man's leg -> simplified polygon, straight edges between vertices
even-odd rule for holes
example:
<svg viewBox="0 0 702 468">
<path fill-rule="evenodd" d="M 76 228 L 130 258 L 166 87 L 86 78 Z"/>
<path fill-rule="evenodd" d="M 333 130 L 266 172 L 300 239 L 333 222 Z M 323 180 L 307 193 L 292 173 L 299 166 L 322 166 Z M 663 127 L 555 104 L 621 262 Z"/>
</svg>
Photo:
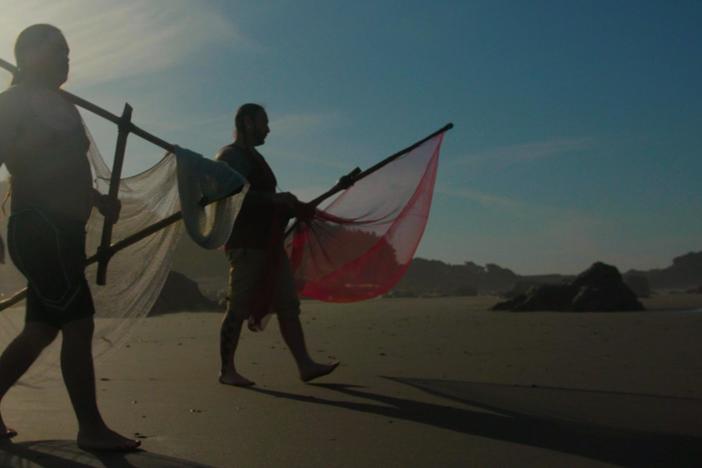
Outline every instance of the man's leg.
<svg viewBox="0 0 702 468">
<path fill-rule="evenodd" d="M 63 342 L 61 352 L 61 366 L 64 380 L 75 412 L 78 420 L 79 429 L 77 441 L 80 447 L 87 450 L 127 451 L 136 449 L 141 443 L 121 436 L 107 427 L 98 409 L 96 400 L 95 379 L 92 352 L 92 339 L 94 328 L 93 317 L 87 317 L 67 323 L 63 328 Z"/>
<path fill-rule="evenodd" d="M 238 373 L 235 366 L 235 355 L 242 329 L 250 304 L 252 291 L 255 291 L 260 273 L 260 267 L 256 262 L 261 254 L 245 249 L 234 249 L 226 253 L 230 264 L 228 280 L 228 289 L 227 310 L 221 325 L 220 336 L 220 353 L 221 365 L 219 383 L 237 386 L 250 386 L 256 384 Z"/>
<path fill-rule="evenodd" d="M 235 366 L 235 354 L 243 324 L 243 319 L 238 317 L 230 310 L 228 310 L 222 322 L 220 334 L 220 346 L 221 368 L 219 379 L 220 383 L 238 386 L 250 386 L 256 383 L 246 378 L 237 372 Z"/>
<path fill-rule="evenodd" d="M 0 401 L 6 393 L 28 369 L 41 353 L 57 336 L 58 329 L 50 325 L 38 322 L 27 322 L 23 330 L 8 346 L 0 358 Z M 0 439 L 13 436 L 17 433 L 6 427 L 0 415 Z"/>
<path fill-rule="evenodd" d="M 300 303 L 290 263 L 286 254 L 282 251 L 274 299 L 274 308 L 277 312 L 280 331 L 297 364 L 302 380 L 306 382 L 315 378 L 331 373 L 340 363 L 334 362 L 327 364 L 321 364 L 314 361 L 310 356 L 307 349 L 303 329 L 299 318 L 300 310 Z"/>
<path fill-rule="evenodd" d="M 283 316 L 279 314 L 278 318 L 280 331 L 297 364 L 300 374 L 301 379 L 306 382 L 319 377 L 329 374 L 338 366 L 339 362 L 334 362 L 327 364 L 321 364 L 314 361 L 310 356 L 307 350 L 302 326 L 298 315 Z"/>
</svg>

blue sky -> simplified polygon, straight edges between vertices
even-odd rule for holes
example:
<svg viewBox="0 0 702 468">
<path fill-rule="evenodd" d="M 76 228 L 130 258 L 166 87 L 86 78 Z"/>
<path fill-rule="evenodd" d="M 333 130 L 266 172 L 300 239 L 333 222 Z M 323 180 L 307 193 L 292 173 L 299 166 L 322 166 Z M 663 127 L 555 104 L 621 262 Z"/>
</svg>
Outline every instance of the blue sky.
<svg viewBox="0 0 702 468">
<path fill-rule="evenodd" d="M 166 139 L 209 155 L 230 141 L 233 111 L 244 101 L 262 102 L 269 109 L 272 133 L 262 150 L 278 175 L 281 187 L 311 198 L 356 165 L 365 167 L 449 122 L 456 124 L 444 141 L 431 219 L 417 255 L 452 262 L 498 263 L 519 273 L 578 272 L 599 259 L 626 269 L 664 267 L 677 255 L 702 249 L 702 202 L 700 149 L 702 141 L 702 63 L 700 56 L 702 9 L 701 2 L 511 1 L 420 2 L 416 1 L 343 2 L 273 1 L 266 2 L 200 1 L 0 0 L 0 56 L 9 60 L 15 35 L 29 23 L 51 22 L 64 30 L 72 50 L 72 76 L 66 88 L 119 113 L 125 100 L 135 107 L 134 121 Z M 136 173 L 160 159 L 159 151 L 130 139 L 126 171 Z M 107 160 L 113 150 L 114 130 L 101 121 L 86 119 Z"/>
</svg>

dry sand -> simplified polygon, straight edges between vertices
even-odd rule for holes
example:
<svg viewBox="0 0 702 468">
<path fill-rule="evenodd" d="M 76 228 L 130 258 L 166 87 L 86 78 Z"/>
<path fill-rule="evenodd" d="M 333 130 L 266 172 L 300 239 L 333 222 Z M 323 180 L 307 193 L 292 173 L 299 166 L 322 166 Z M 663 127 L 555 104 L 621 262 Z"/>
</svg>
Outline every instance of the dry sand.
<svg viewBox="0 0 702 468">
<path fill-rule="evenodd" d="M 187 313 L 147 319 L 122 348 L 98 363 L 98 393 L 105 418 L 118 430 L 141 437 L 145 452 L 123 456 L 96 456 L 79 451 L 73 442 L 76 424 L 61 380 L 49 381 L 36 388 L 16 387 L 8 394 L 3 407 L 5 419 L 21 433 L 11 444 L 0 445 L 0 466 L 113 467 L 217 466 L 221 467 L 500 466 L 700 466 L 702 462 L 702 313 L 684 310 L 702 307 L 702 296 L 679 295 L 650 299 L 646 305 L 656 310 L 639 313 L 511 313 L 486 311 L 496 298 L 387 299 L 343 306 L 304 302 L 303 318 L 312 354 L 320 359 L 339 358 L 343 364 L 336 372 L 313 385 L 303 384 L 297 377 L 292 359 L 282 343 L 274 320 L 263 334 L 244 333 L 239 353 L 239 370 L 259 384 L 252 390 L 217 385 L 219 313 Z"/>
</svg>

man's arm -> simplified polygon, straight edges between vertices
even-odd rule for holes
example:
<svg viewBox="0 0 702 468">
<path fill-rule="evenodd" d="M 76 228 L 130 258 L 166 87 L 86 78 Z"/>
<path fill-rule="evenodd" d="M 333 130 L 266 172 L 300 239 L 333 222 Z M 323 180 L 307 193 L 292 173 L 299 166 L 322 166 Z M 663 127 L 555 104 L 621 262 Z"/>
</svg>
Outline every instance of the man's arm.
<svg viewBox="0 0 702 468">
<path fill-rule="evenodd" d="M 233 169 L 248 180 L 253 170 L 252 165 L 244 157 L 239 156 L 232 148 L 227 148 L 217 153 L 215 159 L 221 161 L 225 162 Z M 252 205 L 261 208 L 267 207 L 269 208 L 276 204 L 275 199 L 277 194 L 266 193 L 253 190 L 249 190 L 244 203 Z"/>
<path fill-rule="evenodd" d="M 10 97 L 6 91 L 0 94 L 0 167 L 4 164 L 8 155 L 11 150 L 11 145 L 17 134 L 18 124 L 17 113 L 12 110 Z M 5 248 L 3 239 L 0 236 L 0 264 L 5 264 Z"/>
<path fill-rule="evenodd" d="M 249 205 L 257 209 L 275 208 L 282 209 L 290 217 L 299 217 L 301 212 L 305 217 L 309 210 L 291 193 L 287 192 L 277 193 L 268 193 L 250 190 L 247 194 L 244 204 Z M 228 148 L 221 151 L 217 154 L 216 159 L 225 162 L 236 171 L 244 177 L 248 179 L 253 170 L 251 163 L 245 157 L 241 157 L 235 150 Z"/>
<path fill-rule="evenodd" d="M 91 194 L 91 202 L 93 207 L 97 208 L 101 215 L 112 220 L 115 224 L 119 218 L 119 214 L 121 210 L 121 203 L 119 199 L 114 199 L 107 194 L 103 194 L 97 190 L 93 188 Z"/>
<path fill-rule="evenodd" d="M 18 109 L 13 109 L 12 95 L 7 92 L 0 93 L 0 166 L 5 163 L 8 154 L 11 149 L 12 143 L 16 138 L 19 125 L 18 116 Z"/>
</svg>

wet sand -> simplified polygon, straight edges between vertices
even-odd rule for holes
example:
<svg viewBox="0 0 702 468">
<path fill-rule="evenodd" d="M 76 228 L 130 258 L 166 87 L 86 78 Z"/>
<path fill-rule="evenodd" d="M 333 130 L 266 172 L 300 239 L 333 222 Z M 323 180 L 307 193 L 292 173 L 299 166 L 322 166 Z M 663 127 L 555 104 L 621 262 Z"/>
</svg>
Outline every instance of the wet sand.
<svg viewBox="0 0 702 468">
<path fill-rule="evenodd" d="M 702 462 L 702 313 L 702 296 L 672 295 L 645 301 L 651 310 L 639 313 L 515 313 L 486 311 L 496 298 L 385 299 L 345 305 L 304 302 L 303 317 L 311 353 L 320 360 L 339 358 L 343 364 L 336 372 L 312 385 L 302 383 L 273 321 L 261 335 L 245 332 L 240 346 L 238 368 L 259 385 L 249 390 L 217 384 L 219 313 L 187 313 L 146 319 L 122 347 L 98 363 L 98 395 L 106 419 L 119 431 L 142 438 L 145 452 L 123 456 L 96 456 L 79 451 L 73 442 L 77 426 L 60 377 L 34 387 L 18 386 L 7 395 L 3 408 L 6 421 L 20 432 L 14 443 L 0 445 L 0 466 L 149 466 L 311 466 L 315 467 L 406 466 L 699 466 Z"/>
</svg>

